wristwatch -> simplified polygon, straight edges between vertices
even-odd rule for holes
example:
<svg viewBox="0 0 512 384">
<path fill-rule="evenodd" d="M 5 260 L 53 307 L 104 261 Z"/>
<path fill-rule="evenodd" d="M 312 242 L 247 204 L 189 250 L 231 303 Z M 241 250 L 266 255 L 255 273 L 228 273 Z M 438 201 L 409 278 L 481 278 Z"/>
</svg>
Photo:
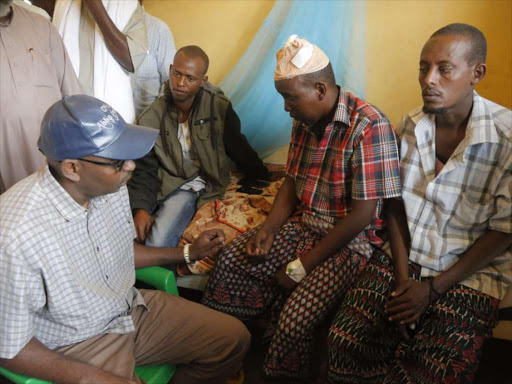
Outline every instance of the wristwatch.
<svg viewBox="0 0 512 384">
<path fill-rule="evenodd" d="M 190 250 L 191 244 L 186 244 L 183 249 L 184 257 L 185 261 L 187 264 L 191 264 L 193 262 L 190 259 Z"/>
</svg>

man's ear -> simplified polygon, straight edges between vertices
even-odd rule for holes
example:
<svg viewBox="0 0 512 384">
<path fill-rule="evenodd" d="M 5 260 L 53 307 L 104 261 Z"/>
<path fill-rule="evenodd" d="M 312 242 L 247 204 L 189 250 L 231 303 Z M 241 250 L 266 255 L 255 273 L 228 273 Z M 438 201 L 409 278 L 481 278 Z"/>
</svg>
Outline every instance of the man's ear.
<svg viewBox="0 0 512 384">
<path fill-rule="evenodd" d="M 208 81 L 208 77 L 209 76 L 205 75 L 202 80 L 201 85 L 201 87 L 205 85 L 204 84 Z"/>
<path fill-rule="evenodd" d="M 73 159 L 66 159 L 60 162 L 60 170 L 63 177 L 70 180 L 74 182 L 78 182 L 80 179 L 80 165 L 78 161 Z"/>
<path fill-rule="evenodd" d="M 321 82 L 317 82 L 314 86 L 318 96 L 318 100 L 321 101 L 325 98 L 327 92 L 327 88 L 325 84 Z"/>
<path fill-rule="evenodd" d="M 480 82 L 485 76 L 486 72 L 486 65 L 482 63 L 478 64 L 477 64 L 473 70 L 473 78 L 471 82 L 471 83 L 473 86 Z"/>
</svg>

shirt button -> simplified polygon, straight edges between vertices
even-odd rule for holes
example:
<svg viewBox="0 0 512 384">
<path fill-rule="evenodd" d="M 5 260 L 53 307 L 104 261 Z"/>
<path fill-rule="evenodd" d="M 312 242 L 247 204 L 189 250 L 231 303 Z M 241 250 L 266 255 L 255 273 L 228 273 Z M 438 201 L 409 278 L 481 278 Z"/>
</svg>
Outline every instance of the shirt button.
<svg viewBox="0 0 512 384">
<path fill-rule="evenodd" d="M 97 249 L 98 253 L 100 250 L 100 248 L 98 246 Z"/>
</svg>

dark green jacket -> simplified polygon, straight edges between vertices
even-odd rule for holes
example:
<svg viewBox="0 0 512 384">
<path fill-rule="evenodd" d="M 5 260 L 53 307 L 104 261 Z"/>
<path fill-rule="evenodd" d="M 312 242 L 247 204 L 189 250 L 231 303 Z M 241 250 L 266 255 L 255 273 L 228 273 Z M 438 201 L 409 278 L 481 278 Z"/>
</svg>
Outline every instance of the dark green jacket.
<svg viewBox="0 0 512 384">
<path fill-rule="evenodd" d="M 139 117 L 138 124 L 161 130 L 154 147 L 144 158 L 136 160 L 136 169 L 128 185 L 132 209 L 143 209 L 149 212 L 155 205 L 157 200 L 163 198 L 199 174 L 207 183 L 206 189 L 197 202 L 197 208 L 214 199 L 221 199 L 230 180 L 228 156 L 234 161 L 240 171 L 253 178 L 265 178 L 267 171 L 257 154 L 250 146 L 240 129 L 240 121 L 229 100 L 220 89 L 206 83 L 196 96 L 188 121 L 191 132 L 191 141 L 200 162 L 200 173 L 187 178 L 184 172 L 182 151 L 178 136 L 178 112 L 174 107 L 168 84 L 165 88 L 164 95 L 153 102 Z"/>
</svg>

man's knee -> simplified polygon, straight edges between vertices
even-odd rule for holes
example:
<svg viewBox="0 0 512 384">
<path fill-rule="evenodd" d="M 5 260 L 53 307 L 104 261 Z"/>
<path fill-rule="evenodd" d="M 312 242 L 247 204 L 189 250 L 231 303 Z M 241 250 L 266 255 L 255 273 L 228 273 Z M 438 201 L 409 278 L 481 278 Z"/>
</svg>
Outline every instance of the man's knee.
<svg viewBox="0 0 512 384">
<path fill-rule="evenodd" d="M 356 308 L 346 306 L 348 307 L 342 307 L 338 312 L 330 328 L 328 336 L 328 343 L 331 349 L 343 350 L 345 351 L 349 350 L 356 345 L 355 342 L 359 343 L 363 340 L 360 338 L 371 338 L 373 333 L 372 330 L 375 325 L 370 318 Z"/>
<path fill-rule="evenodd" d="M 288 338 L 300 339 L 306 337 L 314 332 L 314 328 L 321 319 L 316 317 L 313 308 L 301 307 L 299 303 L 290 303 L 289 299 L 288 301 L 281 311 L 277 327 L 277 332 Z"/>
<path fill-rule="evenodd" d="M 231 346 L 231 355 L 239 355 L 243 357 L 249 349 L 251 341 L 251 336 L 249 332 L 243 323 L 239 320 L 231 316 L 227 316 L 229 320 L 226 320 L 225 335 L 223 335 L 225 341 L 227 345 Z"/>
<path fill-rule="evenodd" d="M 162 216 L 170 219 L 169 215 L 173 215 L 172 219 L 176 220 L 177 217 L 182 217 L 189 216 L 195 212 L 196 206 L 197 198 L 196 194 L 186 191 L 182 191 L 162 203 L 157 212 L 157 217 Z"/>
<path fill-rule="evenodd" d="M 209 337 L 205 347 L 198 350 L 199 355 L 194 358 L 189 364 L 179 366 L 178 371 L 173 379 L 172 383 L 217 383 L 224 382 L 226 378 L 230 377 L 241 369 L 243 360 L 249 348 L 251 340 L 250 334 L 242 322 L 230 316 L 218 313 L 221 318 L 211 314 L 213 319 L 210 330 L 212 337 Z"/>
<path fill-rule="evenodd" d="M 238 320 L 235 320 L 239 323 L 237 334 L 238 343 L 238 347 L 243 355 L 245 356 L 245 355 L 249 349 L 251 342 L 251 334 L 242 322 Z"/>
<path fill-rule="evenodd" d="M 222 314 L 222 325 L 213 328 L 211 333 L 215 334 L 215 341 L 210 341 L 208 349 L 203 351 L 202 356 L 197 359 L 194 364 L 196 372 L 205 377 L 227 377 L 238 371 L 242 366 L 243 360 L 250 347 L 251 339 L 250 333 L 242 322 L 231 316 Z"/>
</svg>

